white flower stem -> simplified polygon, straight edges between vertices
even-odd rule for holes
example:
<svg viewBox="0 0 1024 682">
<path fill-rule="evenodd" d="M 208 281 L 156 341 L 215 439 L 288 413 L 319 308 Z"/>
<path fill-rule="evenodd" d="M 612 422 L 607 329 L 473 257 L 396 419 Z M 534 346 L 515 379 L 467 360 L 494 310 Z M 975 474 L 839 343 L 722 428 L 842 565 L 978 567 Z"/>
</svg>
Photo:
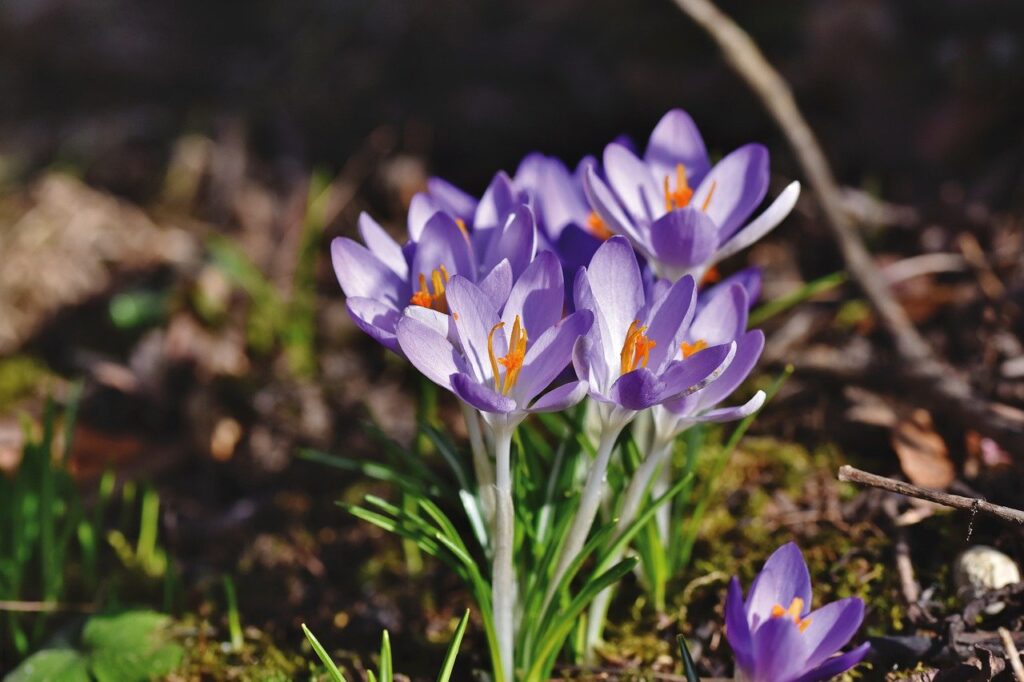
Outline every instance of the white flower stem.
<svg viewBox="0 0 1024 682">
<path fill-rule="evenodd" d="M 495 483 L 495 472 L 486 448 L 481 427 L 480 418 L 476 410 L 459 400 L 470 441 L 474 471 L 477 482 L 481 508 L 488 527 L 492 524 L 494 515 L 494 496 L 493 487 Z"/>
<path fill-rule="evenodd" d="M 624 495 L 615 533 L 616 538 L 620 537 L 636 518 L 644 495 L 657 471 L 672 452 L 672 441 L 665 444 L 658 445 L 643 461 L 634 473 Z M 597 595 L 589 608 L 585 646 L 585 650 L 588 661 L 593 659 L 596 647 L 602 639 L 604 625 L 611 600 L 614 594 L 615 586 L 609 586 Z M 622 559 L 624 548 L 616 551 L 608 558 L 608 563 L 613 565 Z"/>
<path fill-rule="evenodd" d="M 505 682 L 514 682 L 514 633 L 515 578 L 513 565 L 514 519 L 510 450 L 513 429 L 506 425 L 494 428 L 496 464 L 496 475 L 493 489 L 495 494 L 495 514 L 492 568 L 492 602 L 497 641 L 501 659 L 500 664 Z"/>
<path fill-rule="evenodd" d="M 544 603 L 545 609 L 554 596 L 556 589 L 572 562 L 583 548 L 598 512 L 610 458 L 619 434 L 625 426 L 625 419 L 617 423 L 605 424 L 602 429 L 595 459 L 589 471 L 576 513 L 559 556 L 558 562 L 545 596 Z"/>
</svg>

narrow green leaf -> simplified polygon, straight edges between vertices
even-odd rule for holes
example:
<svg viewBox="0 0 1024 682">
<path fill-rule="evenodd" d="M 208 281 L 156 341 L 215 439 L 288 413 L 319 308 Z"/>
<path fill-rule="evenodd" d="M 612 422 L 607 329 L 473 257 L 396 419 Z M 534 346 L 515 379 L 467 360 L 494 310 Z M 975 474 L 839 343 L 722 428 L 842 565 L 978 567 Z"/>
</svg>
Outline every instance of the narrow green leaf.
<svg viewBox="0 0 1024 682">
<path fill-rule="evenodd" d="M 449 645 L 443 661 L 441 670 L 437 678 L 438 682 L 448 682 L 452 674 L 456 658 L 460 649 L 461 643 L 469 621 L 470 611 L 471 610 L 467 609 L 457 626 Z"/>
<path fill-rule="evenodd" d="M 695 664 L 688 649 L 685 639 L 682 635 L 678 635 L 677 640 L 683 662 L 687 682 L 701 682 L 697 673 Z"/>
<path fill-rule="evenodd" d="M 301 627 L 306 637 L 317 656 L 325 667 L 332 682 L 346 682 L 345 678 L 324 648 L 313 634 L 308 628 L 305 623 L 301 623 Z"/>
<path fill-rule="evenodd" d="M 379 674 L 380 682 L 393 682 L 392 654 L 389 634 L 386 628 L 382 634 L 382 639 L 381 644 Z"/>
<path fill-rule="evenodd" d="M 747 325 L 752 328 L 761 324 L 767 320 L 821 293 L 837 287 L 846 281 L 847 275 L 843 272 L 836 272 L 814 280 L 806 284 L 796 291 L 765 303 L 751 312 Z"/>
</svg>

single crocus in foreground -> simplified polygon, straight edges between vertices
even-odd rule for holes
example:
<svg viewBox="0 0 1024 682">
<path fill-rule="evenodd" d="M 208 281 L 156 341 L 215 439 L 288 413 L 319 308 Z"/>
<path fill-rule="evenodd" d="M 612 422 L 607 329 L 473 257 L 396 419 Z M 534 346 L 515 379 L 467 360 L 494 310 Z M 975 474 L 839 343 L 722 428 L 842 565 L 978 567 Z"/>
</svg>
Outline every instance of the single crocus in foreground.
<svg viewBox="0 0 1024 682">
<path fill-rule="evenodd" d="M 864 616 L 864 602 L 858 598 L 851 597 L 828 604 L 815 611 L 810 610 L 812 596 L 809 571 L 795 543 L 788 543 L 775 551 L 768 559 L 752 585 L 745 601 L 738 578 L 732 577 L 725 606 L 726 634 L 735 655 L 737 670 L 736 679 L 745 682 L 823 682 L 851 668 L 862 660 L 871 646 L 866 643 L 845 654 L 836 655 L 858 630 Z"/>
</svg>

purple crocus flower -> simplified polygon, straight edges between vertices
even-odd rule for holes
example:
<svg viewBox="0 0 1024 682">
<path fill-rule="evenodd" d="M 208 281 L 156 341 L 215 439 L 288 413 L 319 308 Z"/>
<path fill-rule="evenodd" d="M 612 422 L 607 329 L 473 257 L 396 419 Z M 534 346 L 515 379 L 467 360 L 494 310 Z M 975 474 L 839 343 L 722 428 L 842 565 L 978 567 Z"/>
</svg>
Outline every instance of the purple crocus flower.
<svg viewBox="0 0 1024 682">
<path fill-rule="evenodd" d="M 860 663 L 871 646 L 866 643 L 844 654 L 835 655 L 855 635 L 864 617 L 864 602 L 855 597 L 839 600 L 811 612 L 812 595 L 809 572 L 800 551 L 794 543 L 787 543 L 773 553 L 755 579 L 745 601 L 738 578 L 732 577 L 725 605 L 726 633 L 735 656 L 739 680 L 747 682 L 819 682 L 830 679 Z"/>
<path fill-rule="evenodd" d="M 562 319 L 564 291 L 561 269 L 555 255 L 546 252 L 538 255 L 515 284 L 504 306 L 497 305 L 492 297 L 466 277 L 454 275 L 448 282 L 446 293 L 453 333 L 446 333 L 419 315 L 406 313 L 397 324 L 397 339 L 403 353 L 426 376 L 484 414 L 490 421 L 501 420 L 504 425 L 517 423 L 529 412 L 558 411 L 577 403 L 587 395 L 586 381 L 573 381 L 541 394 L 569 364 L 575 341 L 589 330 L 594 316 L 588 311 L 576 312 Z"/>
<path fill-rule="evenodd" d="M 474 240 L 464 220 L 450 213 L 431 197 L 422 194 L 415 196 L 410 206 L 408 222 L 411 239 L 402 247 L 365 212 L 359 218 L 359 230 L 365 246 L 349 238 L 336 238 L 330 245 L 335 273 L 347 298 L 346 304 L 351 317 L 362 330 L 390 349 L 400 353 L 395 333 L 397 323 L 406 307 L 416 306 L 444 314 L 448 312 L 446 291 L 449 279 L 457 275 L 477 284 L 499 308 L 508 296 L 514 280 L 525 270 L 536 254 L 537 240 L 532 211 L 522 203 L 511 207 L 502 223 L 489 229 L 488 241 Z"/>
<path fill-rule="evenodd" d="M 587 168 L 584 185 L 591 204 L 610 230 L 627 236 L 659 276 L 674 280 L 689 273 L 699 280 L 716 263 L 757 241 L 781 222 L 792 209 L 799 194 L 799 182 L 791 183 L 762 214 L 747 224 L 748 218 L 766 196 L 769 179 L 769 154 L 763 146 L 752 143 L 733 151 L 712 167 L 703 141 L 692 119 L 684 111 L 676 109 L 667 113 L 653 130 L 642 160 L 623 144 L 613 143 L 606 147 L 603 157 L 603 177 L 593 168 Z"/>
</svg>

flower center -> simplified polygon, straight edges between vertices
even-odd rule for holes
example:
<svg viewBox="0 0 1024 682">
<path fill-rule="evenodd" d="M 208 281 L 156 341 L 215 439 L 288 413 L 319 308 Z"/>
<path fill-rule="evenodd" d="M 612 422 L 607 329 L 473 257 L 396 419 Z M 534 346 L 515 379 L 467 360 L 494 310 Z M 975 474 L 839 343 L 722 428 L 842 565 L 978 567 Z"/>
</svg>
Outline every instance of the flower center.
<svg viewBox="0 0 1024 682">
<path fill-rule="evenodd" d="M 419 276 L 419 289 L 413 293 L 410 299 L 410 304 L 430 308 L 443 313 L 448 313 L 448 308 L 445 293 L 445 288 L 450 276 L 446 268 L 443 264 L 431 272 L 429 283 L 426 277 L 422 272 Z"/>
<path fill-rule="evenodd" d="M 488 335 L 487 347 L 493 375 L 495 390 L 506 396 L 515 385 L 522 369 L 528 341 L 527 331 L 517 315 L 514 321 L 511 335 L 508 346 L 508 353 L 502 357 L 496 357 L 493 347 L 493 339 L 495 332 L 505 326 L 505 322 L 500 322 L 491 329 Z M 502 378 L 499 365 L 506 369 Z"/>
<path fill-rule="evenodd" d="M 608 227 L 604 221 L 595 211 L 591 211 L 588 215 L 586 221 L 586 225 L 592 235 L 603 241 L 610 238 L 615 235 Z"/>
<path fill-rule="evenodd" d="M 663 187 L 666 212 L 687 207 L 692 199 L 694 191 L 689 185 L 685 165 L 679 162 L 676 166 L 676 178 L 675 189 L 671 189 L 671 175 L 664 176 Z M 717 182 L 713 180 L 707 196 L 702 205 L 701 210 L 706 212 L 716 188 Z"/>
<path fill-rule="evenodd" d="M 685 341 L 682 342 L 680 347 L 684 359 L 708 347 L 707 342 L 703 339 L 699 339 L 692 344 Z"/>
<path fill-rule="evenodd" d="M 788 609 L 783 608 L 779 603 L 773 606 L 770 614 L 772 618 L 784 618 L 792 619 L 797 626 L 800 633 L 804 633 L 810 625 L 812 620 L 808 618 L 802 619 L 801 615 L 804 605 L 803 599 L 799 597 L 794 597 Z"/>
<path fill-rule="evenodd" d="M 641 366 L 646 367 L 649 359 L 649 353 L 656 346 L 656 342 L 649 339 L 646 335 L 647 326 L 640 326 L 639 320 L 634 320 L 629 327 L 620 355 L 621 365 L 621 374 L 625 374 L 634 370 Z"/>
</svg>

